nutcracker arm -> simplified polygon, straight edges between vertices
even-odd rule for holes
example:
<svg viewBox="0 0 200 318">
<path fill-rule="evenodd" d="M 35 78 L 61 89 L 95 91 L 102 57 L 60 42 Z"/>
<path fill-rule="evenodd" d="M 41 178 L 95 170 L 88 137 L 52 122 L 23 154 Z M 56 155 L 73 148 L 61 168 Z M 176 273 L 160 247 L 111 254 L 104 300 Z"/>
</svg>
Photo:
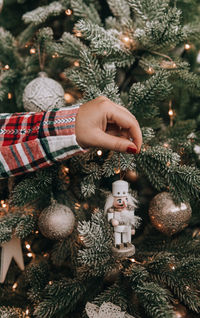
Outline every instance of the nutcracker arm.
<svg viewBox="0 0 200 318">
<path fill-rule="evenodd" d="M 113 216 L 113 212 L 108 211 L 107 215 L 108 221 L 109 222 L 112 220 L 114 215 Z"/>
</svg>

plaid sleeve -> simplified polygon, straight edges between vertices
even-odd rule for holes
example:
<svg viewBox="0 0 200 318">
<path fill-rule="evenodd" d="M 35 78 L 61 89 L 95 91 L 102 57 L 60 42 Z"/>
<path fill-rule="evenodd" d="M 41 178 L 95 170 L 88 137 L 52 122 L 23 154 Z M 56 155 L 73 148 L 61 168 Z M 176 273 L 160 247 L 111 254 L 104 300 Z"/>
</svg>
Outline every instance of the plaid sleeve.
<svg viewBox="0 0 200 318">
<path fill-rule="evenodd" d="M 55 109 L 45 112 L 34 113 L 32 112 L 28 113 L 0 114 L 0 178 L 19 175 L 24 173 L 29 172 L 52 165 L 55 162 L 66 159 L 69 157 L 84 151 L 78 144 L 76 141 L 75 130 L 75 119 L 80 105 L 79 104 L 59 109 Z"/>
</svg>

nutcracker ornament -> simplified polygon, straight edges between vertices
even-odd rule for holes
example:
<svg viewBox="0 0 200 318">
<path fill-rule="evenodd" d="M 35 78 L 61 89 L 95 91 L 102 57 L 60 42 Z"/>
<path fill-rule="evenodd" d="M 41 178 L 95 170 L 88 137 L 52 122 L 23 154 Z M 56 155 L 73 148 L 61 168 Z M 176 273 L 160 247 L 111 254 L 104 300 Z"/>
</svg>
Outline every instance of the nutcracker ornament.
<svg viewBox="0 0 200 318">
<path fill-rule="evenodd" d="M 135 230 L 139 225 L 141 218 L 134 215 L 135 208 L 137 203 L 136 199 L 131 196 L 128 191 L 128 182 L 121 180 L 119 180 L 112 183 L 112 194 L 108 196 L 105 206 L 105 212 L 107 215 L 108 220 L 112 225 L 114 229 L 114 245 L 112 248 L 113 254 L 118 258 L 130 257 L 130 256 L 134 255 L 135 251 L 135 246 L 131 242 L 131 235 L 135 235 Z"/>
</svg>

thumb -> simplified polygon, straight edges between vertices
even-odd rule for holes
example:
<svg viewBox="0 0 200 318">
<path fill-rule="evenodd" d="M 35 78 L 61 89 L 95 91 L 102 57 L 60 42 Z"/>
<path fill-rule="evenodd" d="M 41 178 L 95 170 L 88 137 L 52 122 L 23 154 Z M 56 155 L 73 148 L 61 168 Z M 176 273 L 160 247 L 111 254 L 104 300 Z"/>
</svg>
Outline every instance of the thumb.
<svg viewBox="0 0 200 318">
<path fill-rule="evenodd" d="M 94 146 L 98 146 L 107 149 L 115 151 L 131 153 L 133 154 L 137 153 L 137 146 L 132 142 L 128 139 L 127 139 L 120 137 L 115 136 L 108 134 L 101 130 L 99 130 L 99 132 L 95 137 L 96 142 L 95 140 L 96 145 Z"/>
</svg>

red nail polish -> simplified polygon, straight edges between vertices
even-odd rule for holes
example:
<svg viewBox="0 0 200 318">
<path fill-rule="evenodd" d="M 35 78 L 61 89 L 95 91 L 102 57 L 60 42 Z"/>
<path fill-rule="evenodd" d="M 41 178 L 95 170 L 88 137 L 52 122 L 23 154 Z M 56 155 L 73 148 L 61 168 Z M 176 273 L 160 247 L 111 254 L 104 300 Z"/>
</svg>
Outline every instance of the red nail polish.
<svg viewBox="0 0 200 318">
<path fill-rule="evenodd" d="M 127 153 L 132 154 L 136 154 L 137 150 L 137 149 L 132 147 L 128 147 L 126 151 Z"/>
</svg>

